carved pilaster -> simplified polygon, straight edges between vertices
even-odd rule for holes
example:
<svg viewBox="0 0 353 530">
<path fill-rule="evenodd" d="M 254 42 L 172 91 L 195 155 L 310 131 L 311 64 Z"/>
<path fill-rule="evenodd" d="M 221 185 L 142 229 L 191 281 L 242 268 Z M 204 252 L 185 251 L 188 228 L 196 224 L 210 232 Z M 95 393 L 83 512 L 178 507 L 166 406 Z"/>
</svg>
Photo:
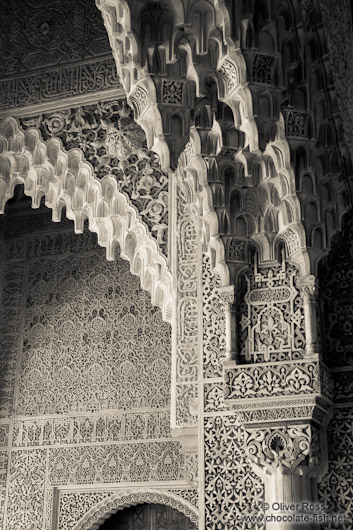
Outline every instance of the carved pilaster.
<svg viewBox="0 0 353 530">
<path fill-rule="evenodd" d="M 306 349 L 307 355 L 315 354 L 318 350 L 318 337 L 317 314 L 317 299 L 318 287 L 316 279 L 314 275 L 307 275 L 298 279 L 297 284 L 300 290 L 304 304 L 305 325 L 306 345 Z"/>
<path fill-rule="evenodd" d="M 176 173 L 173 177 L 174 217 L 173 217 L 176 236 L 172 241 L 172 270 L 175 283 L 174 322 L 173 338 L 172 399 L 172 417 L 171 422 L 174 436 L 182 443 L 184 452 L 196 450 L 198 442 L 198 434 L 197 430 L 199 409 L 198 386 L 199 360 L 199 327 L 200 314 L 198 310 L 200 293 L 199 284 L 199 259 L 201 262 L 200 243 L 197 224 L 192 214 L 190 199 L 187 186 L 180 174 Z"/>
<path fill-rule="evenodd" d="M 225 362 L 230 361 L 237 361 L 238 359 L 237 345 L 238 337 L 237 320 L 236 297 L 236 292 L 235 287 L 230 285 L 230 286 L 222 288 L 219 291 L 221 297 L 224 303 L 225 312 L 226 336 L 226 357 Z"/>
</svg>

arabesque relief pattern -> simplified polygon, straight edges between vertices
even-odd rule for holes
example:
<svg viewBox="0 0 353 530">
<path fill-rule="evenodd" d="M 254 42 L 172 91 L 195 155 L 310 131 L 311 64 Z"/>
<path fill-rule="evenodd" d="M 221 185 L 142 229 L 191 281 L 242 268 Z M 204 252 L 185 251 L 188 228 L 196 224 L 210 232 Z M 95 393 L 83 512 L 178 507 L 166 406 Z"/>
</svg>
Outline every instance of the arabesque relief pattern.
<svg viewBox="0 0 353 530">
<path fill-rule="evenodd" d="M 205 490 L 206 528 L 213 530 L 231 530 L 235 524 L 244 529 L 254 528 L 258 530 L 265 527 L 260 523 L 256 524 L 242 520 L 241 515 L 250 515 L 259 513 L 261 505 L 264 500 L 264 488 L 263 484 L 250 467 L 244 448 L 244 431 L 234 415 L 232 416 L 212 416 L 205 419 Z"/>
<path fill-rule="evenodd" d="M 7 483 L 7 477 L 8 463 L 9 453 L 6 451 L 0 451 L 0 471 L 1 475 L 0 484 L 0 529 L 3 530 L 4 528 L 5 504 L 6 491 Z"/>
<path fill-rule="evenodd" d="M 223 373 L 222 361 L 225 355 L 225 328 L 224 303 L 220 295 L 220 290 L 221 282 L 218 274 L 212 272 L 210 255 L 203 254 L 203 280 L 202 284 L 203 288 L 203 357 L 204 378 L 211 378 L 222 377 Z"/>
<path fill-rule="evenodd" d="M 12 452 L 11 457 L 10 472 L 8 478 L 7 507 L 5 528 L 9 528 L 13 529 L 20 528 L 38 530 L 42 529 L 45 497 L 46 477 L 46 463 L 47 455 L 45 450 L 40 449 L 29 452 L 27 451 L 22 452 L 20 451 Z"/>
<path fill-rule="evenodd" d="M 331 4 L 330 0 L 320 0 L 320 4 L 324 29 L 327 40 L 327 45 L 330 61 L 335 83 L 335 87 L 340 113 L 343 123 L 345 140 L 350 149 L 351 158 L 353 156 L 352 133 L 353 104 L 351 92 L 349 89 L 353 80 L 353 62 L 351 56 L 345 52 L 351 47 L 353 37 L 352 14 L 352 7 L 349 0 L 343 0 L 339 3 Z"/>
<path fill-rule="evenodd" d="M 118 260 L 116 268 L 106 261 L 103 251 L 91 255 L 63 257 L 54 261 L 42 258 L 28 264 L 27 275 L 26 306 L 24 320 L 22 358 L 21 362 L 17 411 L 18 415 L 35 415 L 77 412 L 92 412 L 104 409 L 131 409 L 143 407 L 166 407 L 169 402 L 169 390 L 170 338 L 169 326 L 161 321 L 158 310 L 151 307 L 147 293 L 141 293 L 137 278 L 132 275 L 126 262 Z M 139 385 L 134 385 L 136 363 L 141 363 Z M 130 388 L 129 393 L 124 392 L 125 388 Z M 37 391 L 39 383 L 42 392 Z"/>
<path fill-rule="evenodd" d="M 301 362 L 281 363 L 273 363 L 260 366 L 255 364 L 242 366 L 238 369 L 225 369 L 225 398 L 228 400 L 239 400 L 251 398 L 268 398 L 278 396 L 296 396 L 300 394 L 320 393 L 320 391 L 328 397 L 331 397 L 329 385 L 322 385 L 322 380 L 329 381 L 329 374 L 327 372 L 320 373 L 319 363 L 314 361 L 305 361 Z"/>
<path fill-rule="evenodd" d="M 13 447 L 29 447 L 61 445 L 77 445 L 83 443 L 91 443 L 128 442 L 136 438 L 151 439 L 168 438 L 170 434 L 170 415 L 169 410 L 153 412 L 130 413 L 121 408 L 118 417 L 115 412 L 91 416 L 69 416 L 41 419 L 14 421 L 13 426 Z"/>
<path fill-rule="evenodd" d="M 344 407 L 337 407 L 334 412 L 334 416 L 329 425 L 327 430 L 329 453 L 328 471 L 319 483 L 319 497 L 320 501 L 325 503 L 328 508 L 327 512 L 344 514 L 346 518 L 346 522 L 341 526 L 345 530 L 351 530 L 353 509 L 352 500 L 353 483 L 352 479 L 353 451 L 352 436 L 353 422 L 352 405 Z M 330 530 L 336 527 L 331 523 L 327 523 L 322 527 L 326 530 Z"/>
<path fill-rule="evenodd" d="M 61 493 L 60 497 L 59 506 L 59 527 L 63 530 L 72 530 L 82 517 L 85 514 L 101 502 L 111 497 L 115 493 L 107 491 L 100 492 Z"/>
<path fill-rule="evenodd" d="M 21 128 L 25 131 L 34 127 L 40 131 L 41 137 L 45 141 L 51 138 L 59 138 L 67 151 L 77 148 L 81 150 L 86 161 L 92 164 L 95 177 L 100 180 L 107 176 L 113 177 L 117 182 L 117 190 L 127 194 L 131 202 L 137 209 L 142 219 L 147 225 L 151 233 L 157 240 L 163 252 L 167 255 L 168 229 L 168 176 L 161 170 L 158 157 L 155 153 L 147 150 L 144 132 L 132 119 L 132 113 L 125 100 L 119 99 L 72 109 L 65 109 L 47 114 L 20 119 Z"/>
<path fill-rule="evenodd" d="M 54 0 L 49 5 L 42 0 L 29 2 L 21 1 L 3 6 L 1 24 L 2 62 L 0 72 L 1 77 L 27 72 L 32 69 L 42 67 L 47 67 L 93 57 L 97 54 L 101 55 L 110 54 L 110 48 L 105 29 L 99 12 L 93 3 L 82 0 L 78 0 L 74 6 L 67 0 Z"/>
<path fill-rule="evenodd" d="M 24 134 L 15 118 L 6 118 L 0 122 L 1 151 L 0 162 L 0 177 L 1 209 L 3 210 L 8 199 L 12 198 L 16 184 L 24 184 L 24 192 L 31 197 L 33 206 L 38 207 L 43 196 L 46 198 L 46 203 L 53 211 L 53 219 L 58 222 L 65 206 L 67 218 L 74 220 L 76 233 L 82 233 L 85 221 L 89 219 L 89 230 L 98 233 L 98 243 L 106 249 L 108 260 L 114 259 L 116 247 L 120 245 L 120 255 L 130 262 L 132 271 L 140 276 L 143 287 L 151 293 L 153 302 L 162 308 L 163 318 L 170 321 L 171 315 L 171 276 L 157 240 L 151 236 L 147 226 L 141 220 L 136 208 L 131 205 L 127 195 L 118 189 L 118 182 L 113 175 L 107 175 L 101 180 L 95 177 L 92 165 L 85 160 L 82 149 L 74 148 L 67 153 L 62 147 L 60 138 L 50 138 L 45 144 L 40 138 L 40 130 L 31 127 Z M 135 147 L 124 140 L 121 134 L 114 134 L 114 145 L 124 150 L 126 159 Z M 126 117 L 128 130 L 132 121 Z M 160 212 L 160 204 L 155 208 Z M 151 176 L 146 179 L 151 183 Z"/>
<path fill-rule="evenodd" d="M 0 411 L 1 417 L 9 417 L 13 414 L 15 383 L 15 376 L 17 356 L 20 346 L 20 337 L 18 331 L 20 326 L 21 318 L 22 293 L 24 277 L 24 266 L 23 262 L 18 262 L 7 264 L 3 258 L 4 265 L 2 272 L 3 281 L 1 302 L 0 325 L 0 353 L 1 371 L 0 382 L 1 386 Z"/>
<path fill-rule="evenodd" d="M 245 363 L 250 362 L 255 363 L 272 361 L 282 361 L 288 359 L 302 359 L 305 352 L 305 335 L 303 301 L 294 283 L 299 275 L 296 269 L 283 263 L 282 267 L 275 267 L 260 269 L 255 265 L 255 270 L 243 275 L 243 291 L 241 295 L 242 302 L 239 309 L 241 317 L 240 327 L 241 331 L 239 345 L 241 360 Z"/>
<path fill-rule="evenodd" d="M 56 486 L 70 484 L 96 484 L 130 482 L 138 482 L 173 481 L 183 478 L 185 469 L 185 457 L 180 452 L 180 446 L 178 442 L 166 441 L 158 442 L 142 442 L 130 444 L 105 445 L 75 448 L 52 448 L 49 453 L 49 485 Z"/>
<path fill-rule="evenodd" d="M 353 349 L 352 345 L 353 329 L 352 319 L 353 309 L 351 295 L 352 289 L 351 285 L 353 249 L 353 238 L 352 215 L 351 213 L 346 216 L 343 234 L 337 241 L 332 251 L 332 255 L 328 257 L 319 269 L 320 279 L 326 287 L 322 292 L 321 299 L 322 321 L 324 333 L 323 338 L 324 353 L 327 364 L 333 367 L 344 367 L 347 374 L 353 364 Z"/>
<path fill-rule="evenodd" d="M 217 273 L 211 269 L 211 262 L 210 255 L 203 253 L 203 346 L 204 356 L 203 360 L 204 374 L 204 436 L 205 458 L 205 527 L 214 530 L 223 529 L 230 530 L 236 523 L 243 528 L 251 528 L 251 525 L 240 521 L 240 516 L 257 513 L 264 498 L 264 487 L 261 481 L 251 469 L 244 449 L 245 433 L 243 428 L 237 420 L 237 415 L 228 411 L 228 415 L 216 415 L 227 409 L 224 404 L 224 397 L 225 391 L 222 377 L 223 373 L 222 362 L 225 356 L 225 334 L 224 303 L 220 295 L 220 279 Z M 262 525 L 256 525 L 256 530 L 261 529 Z M 208 379 L 212 379 L 212 383 L 208 383 Z"/>
<path fill-rule="evenodd" d="M 164 505 L 173 506 L 182 513 L 187 513 L 187 516 L 197 524 L 198 521 L 195 515 L 198 504 L 198 494 L 197 490 L 161 490 L 153 492 L 134 491 L 134 493 L 127 494 L 126 489 L 120 494 L 114 491 L 86 492 L 69 493 L 62 491 L 59 495 L 58 509 L 59 515 L 58 517 L 60 530 L 81 530 L 88 525 L 90 521 L 99 520 L 109 515 L 109 510 L 114 511 L 114 509 L 120 510 L 132 503 L 141 502 L 162 502 Z"/>
<path fill-rule="evenodd" d="M 52 104 L 62 97 L 89 96 L 105 90 L 122 89 L 116 70 L 116 66 L 112 57 L 107 59 L 93 60 L 89 63 L 58 68 L 48 71 L 29 75 L 25 77 L 17 77 L 12 79 L 0 80 L 0 110 L 5 112 L 9 109 L 15 109 L 18 107 L 34 105 L 41 101 L 44 104 Z"/>
</svg>

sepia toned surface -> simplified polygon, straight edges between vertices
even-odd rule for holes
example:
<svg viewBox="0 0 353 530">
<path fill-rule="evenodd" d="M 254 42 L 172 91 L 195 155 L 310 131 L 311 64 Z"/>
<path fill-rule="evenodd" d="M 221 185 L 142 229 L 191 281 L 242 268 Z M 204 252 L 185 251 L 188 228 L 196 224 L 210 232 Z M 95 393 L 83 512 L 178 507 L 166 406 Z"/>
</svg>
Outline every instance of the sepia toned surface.
<svg viewBox="0 0 353 530">
<path fill-rule="evenodd" d="M 325 0 L 258 0 L 249 2 L 104 0 L 69 2 L 35 0 L 1 5 L 0 70 L 0 299 L 0 529 L 90 530 L 114 526 L 115 513 L 127 518 L 116 523 L 119 527 L 170 526 L 179 530 L 284 529 L 284 516 L 308 502 L 322 501 L 316 513 L 325 517 L 305 525 L 309 529 L 351 528 L 352 312 L 351 302 L 352 222 L 351 105 L 353 36 L 352 13 L 348 0 L 332 5 Z M 337 524 L 332 513 L 347 518 Z"/>
</svg>

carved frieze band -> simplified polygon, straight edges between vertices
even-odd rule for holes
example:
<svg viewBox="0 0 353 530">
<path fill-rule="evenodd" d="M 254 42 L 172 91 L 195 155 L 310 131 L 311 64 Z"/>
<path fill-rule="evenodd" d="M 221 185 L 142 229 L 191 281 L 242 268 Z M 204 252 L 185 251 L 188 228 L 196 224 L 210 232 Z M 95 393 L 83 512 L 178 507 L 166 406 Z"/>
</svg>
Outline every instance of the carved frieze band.
<svg viewBox="0 0 353 530">
<path fill-rule="evenodd" d="M 164 442 L 141 442 L 133 444 L 111 445 L 102 445 L 86 447 L 54 448 L 49 451 L 49 480 L 51 485 L 57 485 L 70 483 L 78 484 L 108 483 L 125 481 L 130 482 L 137 482 L 184 479 L 186 470 L 185 457 L 180 451 L 180 443 L 172 441 Z"/>
<path fill-rule="evenodd" d="M 319 408 L 316 403 L 315 398 L 311 399 L 304 399 L 306 398 L 289 401 L 275 401 L 271 403 L 271 407 L 268 406 L 268 402 L 263 402 L 261 409 L 255 402 L 253 408 L 247 407 L 247 410 L 237 410 L 237 419 L 242 424 L 257 424 L 260 422 L 276 422 L 306 420 L 313 421 L 318 425 L 322 425 L 327 415 L 327 410 L 324 408 Z"/>
<path fill-rule="evenodd" d="M 114 442 L 120 442 L 137 439 L 151 439 L 170 438 L 170 419 L 168 411 L 158 411 L 159 412 L 121 413 L 112 413 L 88 417 L 88 416 L 59 417 L 44 419 L 37 419 L 22 421 L 15 421 L 13 427 L 13 447 L 52 446 L 77 445 L 89 443 Z"/>
<path fill-rule="evenodd" d="M 105 58 L 78 65 L 69 66 L 25 76 L 0 81 L 0 110 L 5 109 L 48 102 L 66 97 L 82 95 L 114 88 L 118 90 L 122 89 L 117 73 L 115 63 L 113 58 Z"/>
<path fill-rule="evenodd" d="M 301 396 L 310 394 L 326 396 L 330 400 L 332 396 L 332 388 L 329 371 L 319 360 L 313 361 L 298 360 L 290 362 L 282 362 L 267 364 L 245 365 L 235 365 L 234 367 L 225 369 L 225 399 L 228 401 L 235 400 L 239 401 L 244 400 L 264 398 L 271 398 L 275 396 Z"/>
</svg>

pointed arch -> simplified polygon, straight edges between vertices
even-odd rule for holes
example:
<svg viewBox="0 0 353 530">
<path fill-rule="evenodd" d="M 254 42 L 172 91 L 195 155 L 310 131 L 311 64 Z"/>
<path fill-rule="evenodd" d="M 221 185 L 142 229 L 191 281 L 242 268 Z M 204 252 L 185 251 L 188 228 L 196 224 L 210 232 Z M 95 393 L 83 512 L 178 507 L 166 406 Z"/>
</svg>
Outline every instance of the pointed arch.
<svg viewBox="0 0 353 530">
<path fill-rule="evenodd" d="M 45 205 L 52 209 L 52 218 L 55 223 L 61 221 L 61 211 L 65 206 L 67 218 L 74 221 L 75 233 L 82 233 L 85 220 L 88 219 L 90 231 L 97 233 L 99 245 L 105 248 L 108 260 L 113 260 L 117 245 L 120 247 L 121 257 L 129 261 L 131 272 L 139 275 L 142 287 L 150 292 L 153 304 L 158 305 L 162 310 L 163 320 L 171 321 L 172 285 L 172 277 L 165 258 L 160 251 L 157 241 L 152 237 L 146 225 L 140 220 L 138 212 L 129 202 L 126 195 L 119 191 L 116 180 L 111 176 L 107 176 L 100 180 L 95 177 L 92 166 L 86 161 L 81 149 L 73 149 L 67 152 L 63 149 L 59 140 L 55 138 L 49 140 L 45 143 L 41 141 L 37 129 L 29 129 L 24 133 L 14 118 L 8 117 L 0 121 L 0 213 L 3 213 L 6 202 L 14 195 L 14 189 L 17 184 L 23 184 L 25 194 L 31 197 L 33 208 L 39 207 L 42 197 L 45 196 Z"/>
</svg>

